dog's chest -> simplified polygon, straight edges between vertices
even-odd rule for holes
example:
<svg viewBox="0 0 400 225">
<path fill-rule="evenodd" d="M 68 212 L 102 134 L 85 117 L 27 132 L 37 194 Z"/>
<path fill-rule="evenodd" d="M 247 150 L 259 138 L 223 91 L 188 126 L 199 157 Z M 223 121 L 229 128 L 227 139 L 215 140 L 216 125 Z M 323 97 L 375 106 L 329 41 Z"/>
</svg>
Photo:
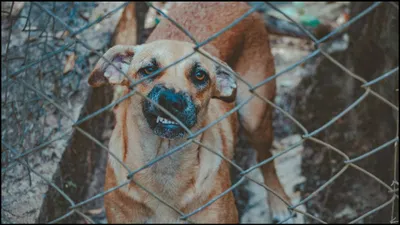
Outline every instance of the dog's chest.
<svg viewBox="0 0 400 225">
<path fill-rule="evenodd" d="M 167 189 L 173 189 L 170 191 L 175 192 L 178 188 L 180 182 L 177 181 L 191 178 L 196 170 L 195 166 L 198 164 L 197 149 L 194 148 L 197 146 L 191 145 L 187 146 L 181 149 L 176 152 L 171 153 L 171 151 L 181 144 L 179 143 L 173 143 L 168 140 L 164 139 L 157 143 L 157 148 L 151 151 L 144 151 L 144 165 L 163 155 L 168 154 L 169 155 L 154 163 L 149 169 L 148 172 L 148 176 L 152 178 L 153 182 L 154 182 L 162 186 L 164 191 Z"/>
</svg>

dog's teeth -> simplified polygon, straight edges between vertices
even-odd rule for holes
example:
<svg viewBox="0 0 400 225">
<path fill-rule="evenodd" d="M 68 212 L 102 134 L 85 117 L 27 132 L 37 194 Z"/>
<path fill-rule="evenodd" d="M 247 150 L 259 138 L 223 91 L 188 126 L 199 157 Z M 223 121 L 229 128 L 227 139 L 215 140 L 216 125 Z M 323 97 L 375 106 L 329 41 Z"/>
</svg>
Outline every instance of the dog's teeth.
<svg viewBox="0 0 400 225">
<path fill-rule="evenodd" d="M 160 122 L 164 124 L 177 124 L 177 123 L 171 120 L 169 120 L 165 118 L 158 116 L 156 120 L 156 123 L 160 123 Z"/>
</svg>

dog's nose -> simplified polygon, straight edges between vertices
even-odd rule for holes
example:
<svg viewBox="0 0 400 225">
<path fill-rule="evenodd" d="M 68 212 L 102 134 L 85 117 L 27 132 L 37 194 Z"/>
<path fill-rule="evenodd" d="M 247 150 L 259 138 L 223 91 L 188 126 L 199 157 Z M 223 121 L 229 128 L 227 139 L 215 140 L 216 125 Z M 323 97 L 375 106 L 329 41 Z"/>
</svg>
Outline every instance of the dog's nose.
<svg viewBox="0 0 400 225">
<path fill-rule="evenodd" d="M 176 93 L 171 90 L 165 90 L 160 93 L 160 94 L 158 103 L 165 108 L 165 109 L 170 110 L 170 109 L 178 111 L 182 111 L 185 109 L 186 105 L 186 103 L 184 97 L 180 94 Z"/>
</svg>

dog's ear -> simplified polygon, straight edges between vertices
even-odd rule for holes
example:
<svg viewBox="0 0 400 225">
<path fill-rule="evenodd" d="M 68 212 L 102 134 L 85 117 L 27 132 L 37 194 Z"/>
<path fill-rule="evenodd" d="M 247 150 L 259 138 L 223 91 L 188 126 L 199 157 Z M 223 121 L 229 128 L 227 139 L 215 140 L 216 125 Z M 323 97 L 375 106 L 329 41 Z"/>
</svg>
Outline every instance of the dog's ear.
<svg viewBox="0 0 400 225">
<path fill-rule="evenodd" d="M 113 65 L 114 65 L 119 68 L 122 72 L 127 73 L 134 53 L 133 48 L 135 46 L 130 46 L 116 45 L 108 50 L 103 56 L 97 63 L 94 69 L 91 73 L 88 80 L 89 85 L 93 87 L 98 87 L 108 83 L 110 84 L 125 85 L 129 85 L 128 79 L 121 72 L 116 69 Z M 111 64 L 106 61 L 105 59 L 113 63 Z"/>
<path fill-rule="evenodd" d="M 236 92 L 237 88 L 236 79 L 233 74 L 233 70 L 225 63 L 219 60 L 218 59 L 219 62 L 225 66 L 225 67 L 222 66 L 216 63 L 215 64 L 216 78 L 216 82 L 215 89 L 213 94 L 213 98 L 217 98 L 222 100 L 226 102 L 231 102 L 235 101 L 236 97 Z"/>
</svg>

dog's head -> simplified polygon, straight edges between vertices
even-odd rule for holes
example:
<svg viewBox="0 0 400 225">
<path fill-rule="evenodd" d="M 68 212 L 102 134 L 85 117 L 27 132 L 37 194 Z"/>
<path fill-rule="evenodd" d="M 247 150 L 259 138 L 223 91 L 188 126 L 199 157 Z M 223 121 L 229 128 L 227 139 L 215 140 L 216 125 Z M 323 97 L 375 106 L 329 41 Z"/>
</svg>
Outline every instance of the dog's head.
<svg viewBox="0 0 400 225">
<path fill-rule="evenodd" d="M 168 68 L 157 75 L 146 80 L 136 86 L 137 90 L 168 111 L 183 123 L 189 130 L 198 124 L 206 112 L 208 104 L 211 98 L 217 98 L 227 102 L 234 102 L 236 95 L 236 80 L 228 73 L 232 72 L 227 65 L 205 52 L 201 50 L 210 57 L 226 66 L 225 68 L 199 53 L 195 54 L 173 66 Z M 110 61 L 134 81 L 147 77 L 158 70 L 171 64 L 185 56 L 193 52 L 194 45 L 190 43 L 170 40 L 162 40 L 136 46 L 114 46 L 104 54 L 104 58 Z M 183 137 L 185 133 L 184 129 L 162 110 L 147 99 L 136 103 L 133 107 L 141 107 L 141 119 L 146 120 L 149 127 L 155 134 L 161 137 L 170 139 Z M 130 81 L 104 59 L 100 59 L 90 76 L 88 81 L 91 86 L 97 87 L 107 83 L 129 86 Z"/>
</svg>

